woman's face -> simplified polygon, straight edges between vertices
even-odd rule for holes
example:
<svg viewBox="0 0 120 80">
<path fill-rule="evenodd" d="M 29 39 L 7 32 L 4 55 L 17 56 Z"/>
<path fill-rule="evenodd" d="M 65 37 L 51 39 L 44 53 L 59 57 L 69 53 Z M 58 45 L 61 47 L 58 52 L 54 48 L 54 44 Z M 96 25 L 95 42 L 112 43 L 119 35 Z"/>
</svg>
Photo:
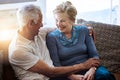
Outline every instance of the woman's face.
<svg viewBox="0 0 120 80">
<path fill-rule="evenodd" d="M 54 17 L 55 17 L 56 23 L 56 25 L 60 31 L 64 33 L 71 32 L 73 23 L 69 18 L 67 13 L 56 13 Z"/>
</svg>

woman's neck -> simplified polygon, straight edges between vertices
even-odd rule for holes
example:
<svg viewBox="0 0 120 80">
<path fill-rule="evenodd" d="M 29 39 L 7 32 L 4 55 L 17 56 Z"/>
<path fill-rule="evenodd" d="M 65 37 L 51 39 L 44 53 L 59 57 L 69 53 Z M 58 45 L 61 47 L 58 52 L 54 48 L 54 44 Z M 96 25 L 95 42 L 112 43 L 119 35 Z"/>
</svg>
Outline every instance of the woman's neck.
<svg viewBox="0 0 120 80">
<path fill-rule="evenodd" d="M 72 29 L 69 31 L 64 33 L 67 38 L 70 39 L 72 36 Z"/>
<path fill-rule="evenodd" d="M 72 35 L 70 32 L 69 34 L 65 34 L 65 35 L 69 40 L 72 36 Z"/>
</svg>

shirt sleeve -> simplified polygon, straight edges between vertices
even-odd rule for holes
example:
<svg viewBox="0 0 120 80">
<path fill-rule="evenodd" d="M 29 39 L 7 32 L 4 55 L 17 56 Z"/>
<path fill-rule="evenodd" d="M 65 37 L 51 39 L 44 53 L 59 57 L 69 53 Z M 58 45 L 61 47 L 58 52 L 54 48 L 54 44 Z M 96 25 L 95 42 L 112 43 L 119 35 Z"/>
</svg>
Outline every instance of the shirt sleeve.
<svg viewBox="0 0 120 80">
<path fill-rule="evenodd" d="M 87 27 L 83 28 L 85 29 L 85 41 L 87 48 L 87 50 L 89 54 L 88 54 L 90 58 L 99 58 L 99 54 L 98 53 L 95 45 L 93 39 L 91 35 L 89 35 L 89 31 Z"/>
<path fill-rule="evenodd" d="M 10 59 L 10 63 L 12 63 L 12 64 L 20 67 L 26 70 L 30 68 L 36 64 L 38 61 L 40 59 L 27 49 L 23 48 L 19 49 L 14 50 L 12 55 Z"/>
<path fill-rule="evenodd" d="M 50 56 L 53 61 L 54 66 L 61 66 L 58 53 L 57 45 L 56 41 L 55 36 L 49 33 L 47 36 L 46 41 L 47 46 L 50 53 Z"/>
<path fill-rule="evenodd" d="M 38 36 L 42 36 L 44 40 L 46 39 L 46 35 L 50 32 L 56 29 L 55 27 L 49 27 L 45 26 L 40 28 Z"/>
</svg>

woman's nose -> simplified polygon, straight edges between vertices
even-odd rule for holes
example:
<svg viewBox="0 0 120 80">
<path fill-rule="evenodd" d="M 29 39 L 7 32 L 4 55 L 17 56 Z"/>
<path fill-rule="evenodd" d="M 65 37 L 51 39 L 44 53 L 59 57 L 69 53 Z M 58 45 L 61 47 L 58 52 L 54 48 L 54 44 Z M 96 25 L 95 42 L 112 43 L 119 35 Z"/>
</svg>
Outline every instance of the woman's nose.
<svg viewBox="0 0 120 80">
<path fill-rule="evenodd" d="M 61 22 L 58 21 L 57 24 L 59 27 L 61 24 Z"/>
</svg>

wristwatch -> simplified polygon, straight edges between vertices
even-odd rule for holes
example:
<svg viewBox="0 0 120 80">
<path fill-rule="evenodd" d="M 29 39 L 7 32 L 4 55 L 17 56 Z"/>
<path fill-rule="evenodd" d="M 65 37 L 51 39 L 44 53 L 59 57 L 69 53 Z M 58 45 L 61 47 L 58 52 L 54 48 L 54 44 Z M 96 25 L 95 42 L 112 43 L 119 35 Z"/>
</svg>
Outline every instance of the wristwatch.
<svg viewBox="0 0 120 80">
<path fill-rule="evenodd" d="M 95 67 L 93 67 L 96 72 L 97 68 Z"/>
</svg>

